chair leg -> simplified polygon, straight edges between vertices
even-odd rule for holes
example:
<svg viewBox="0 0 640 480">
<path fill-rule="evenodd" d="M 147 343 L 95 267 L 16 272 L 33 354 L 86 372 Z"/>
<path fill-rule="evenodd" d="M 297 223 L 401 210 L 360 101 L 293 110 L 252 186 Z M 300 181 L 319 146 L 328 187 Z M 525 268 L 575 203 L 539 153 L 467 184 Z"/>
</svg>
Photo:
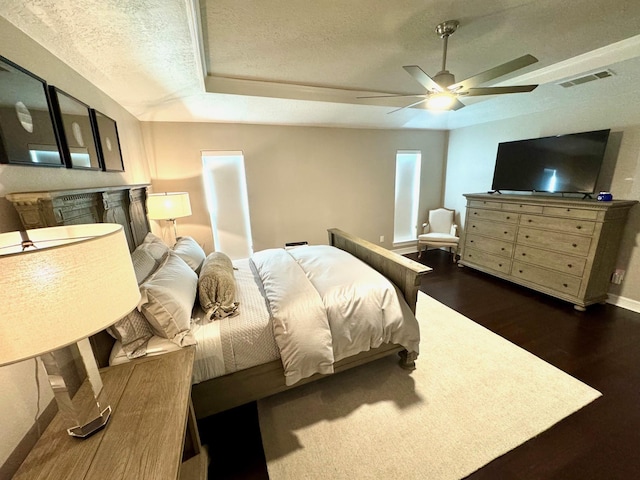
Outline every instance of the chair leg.
<svg viewBox="0 0 640 480">
<path fill-rule="evenodd" d="M 421 246 L 422 245 L 418 244 L 418 254 L 417 258 L 420 259 L 422 254 L 422 251 Z"/>
</svg>

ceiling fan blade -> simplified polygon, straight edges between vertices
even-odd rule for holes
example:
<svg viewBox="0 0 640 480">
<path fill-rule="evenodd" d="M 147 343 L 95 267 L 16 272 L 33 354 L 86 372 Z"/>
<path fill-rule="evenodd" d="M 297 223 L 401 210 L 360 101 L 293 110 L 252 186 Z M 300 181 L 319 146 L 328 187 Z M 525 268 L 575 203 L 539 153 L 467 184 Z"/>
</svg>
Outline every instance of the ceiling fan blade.
<svg viewBox="0 0 640 480">
<path fill-rule="evenodd" d="M 450 110 L 458 110 L 466 106 L 465 105 L 465 104 L 456 99 L 452 106 L 451 106 Z"/>
<path fill-rule="evenodd" d="M 410 108 L 417 105 L 427 101 L 427 98 L 423 98 L 423 99 L 419 101 L 412 104 L 395 109 L 389 112 L 386 112 L 389 114 L 394 113 L 401 110 L 405 109 Z"/>
<path fill-rule="evenodd" d="M 466 90 L 517 70 L 532 64 L 538 62 L 538 58 L 528 54 L 505 63 L 481 73 L 454 84 L 448 87 L 451 90 Z"/>
<path fill-rule="evenodd" d="M 463 95 L 468 96 L 494 95 L 499 94 L 519 93 L 523 93 L 530 92 L 535 89 L 539 85 L 523 85 L 521 86 L 515 86 L 493 87 L 487 87 L 471 88 Z"/>
<path fill-rule="evenodd" d="M 421 85 L 428 90 L 439 92 L 443 91 L 442 87 L 439 85 L 417 65 L 403 66 L 403 68 Z"/>
<path fill-rule="evenodd" d="M 390 94 L 386 95 L 364 96 L 359 96 L 355 98 L 360 99 L 364 99 L 381 98 L 385 98 L 406 97 L 423 97 L 427 95 L 425 94 Z"/>
</svg>

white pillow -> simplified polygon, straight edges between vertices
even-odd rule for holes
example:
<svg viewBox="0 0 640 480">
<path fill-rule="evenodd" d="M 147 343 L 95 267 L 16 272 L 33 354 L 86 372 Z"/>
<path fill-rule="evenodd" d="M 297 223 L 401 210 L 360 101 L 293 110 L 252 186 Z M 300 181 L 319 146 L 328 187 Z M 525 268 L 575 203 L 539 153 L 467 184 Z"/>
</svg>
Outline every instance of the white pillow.
<svg viewBox="0 0 640 480">
<path fill-rule="evenodd" d="M 172 340 L 176 344 L 183 346 L 195 344 L 195 340 L 190 334 L 191 313 L 195 302 L 198 278 L 195 272 L 177 255 L 169 250 L 167 257 L 150 278 L 145 281 L 140 287 L 141 297 L 139 308 L 149 323 L 155 335 Z"/>
<path fill-rule="evenodd" d="M 191 237 L 186 236 L 184 237 L 178 237 L 176 242 L 172 249 L 174 253 L 181 257 L 196 273 L 199 273 L 201 267 L 205 259 L 206 255 L 201 246 Z"/>
<path fill-rule="evenodd" d="M 144 250 L 148 252 L 157 262 L 161 262 L 164 258 L 169 250 L 170 250 L 169 246 L 164 243 L 164 241 L 152 233 L 150 231 L 145 237 L 142 244 L 137 247 L 137 249 Z"/>
</svg>

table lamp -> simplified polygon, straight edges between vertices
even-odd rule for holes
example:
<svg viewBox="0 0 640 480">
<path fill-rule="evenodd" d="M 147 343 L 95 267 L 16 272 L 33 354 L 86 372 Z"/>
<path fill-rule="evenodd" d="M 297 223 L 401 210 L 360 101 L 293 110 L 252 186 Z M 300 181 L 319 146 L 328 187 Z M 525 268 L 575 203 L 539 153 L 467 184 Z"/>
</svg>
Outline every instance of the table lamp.
<svg viewBox="0 0 640 480">
<path fill-rule="evenodd" d="M 44 365 L 60 411 L 69 421 L 68 435 L 85 438 L 105 426 L 111 414 L 111 409 L 105 397 L 99 372 L 88 337 L 108 327 L 132 311 L 138 304 L 140 295 L 125 235 L 121 225 L 105 223 L 44 228 L 0 234 L 0 302 L 2 309 L 0 320 L 0 365 L 6 365 L 39 356 Z"/>
<path fill-rule="evenodd" d="M 188 192 L 166 192 L 164 193 L 156 193 L 147 195 L 147 208 L 149 220 L 168 220 L 172 222 L 174 229 L 174 235 L 177 239 L 176 219 L 179 218 L 189 216 L 192 214 L 189 196 Z"/>
</svg>

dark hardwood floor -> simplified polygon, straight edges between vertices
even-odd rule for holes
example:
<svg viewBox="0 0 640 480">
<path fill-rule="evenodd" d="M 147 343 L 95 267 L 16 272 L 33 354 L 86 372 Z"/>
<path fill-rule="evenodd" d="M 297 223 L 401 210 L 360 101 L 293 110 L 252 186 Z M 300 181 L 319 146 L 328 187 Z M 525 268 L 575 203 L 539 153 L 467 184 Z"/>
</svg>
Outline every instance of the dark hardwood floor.
<svg viewBox="0 0 640 480">
<path fill-rule="evenodd" d="M 570 304 L 506 282 L 468 268 L 460 268 L 451 262 L 451 257 L 443 251 L 431 250 L 420 260 L 435 270 L 424 278 L 421 290 L 464 315 L 600 391 L 603 396 L 557 424 L 552 428 L 490 463 L 467 478 L 471 480 L 498 479 L 626 480 L 640 477 L 640 314 L 609 305 L 590 306 L 586 312 L 577 312 Z M 198 422 L 203 443 L 208 443 L 211 460 L 209 479 L 268 479 L 257 418 L 256 404 L 252 403 Z M 417 261 L 416 254 L 407 256 Z M 243 457 L 236 460 L 239 451 Z"/>
</svg>

